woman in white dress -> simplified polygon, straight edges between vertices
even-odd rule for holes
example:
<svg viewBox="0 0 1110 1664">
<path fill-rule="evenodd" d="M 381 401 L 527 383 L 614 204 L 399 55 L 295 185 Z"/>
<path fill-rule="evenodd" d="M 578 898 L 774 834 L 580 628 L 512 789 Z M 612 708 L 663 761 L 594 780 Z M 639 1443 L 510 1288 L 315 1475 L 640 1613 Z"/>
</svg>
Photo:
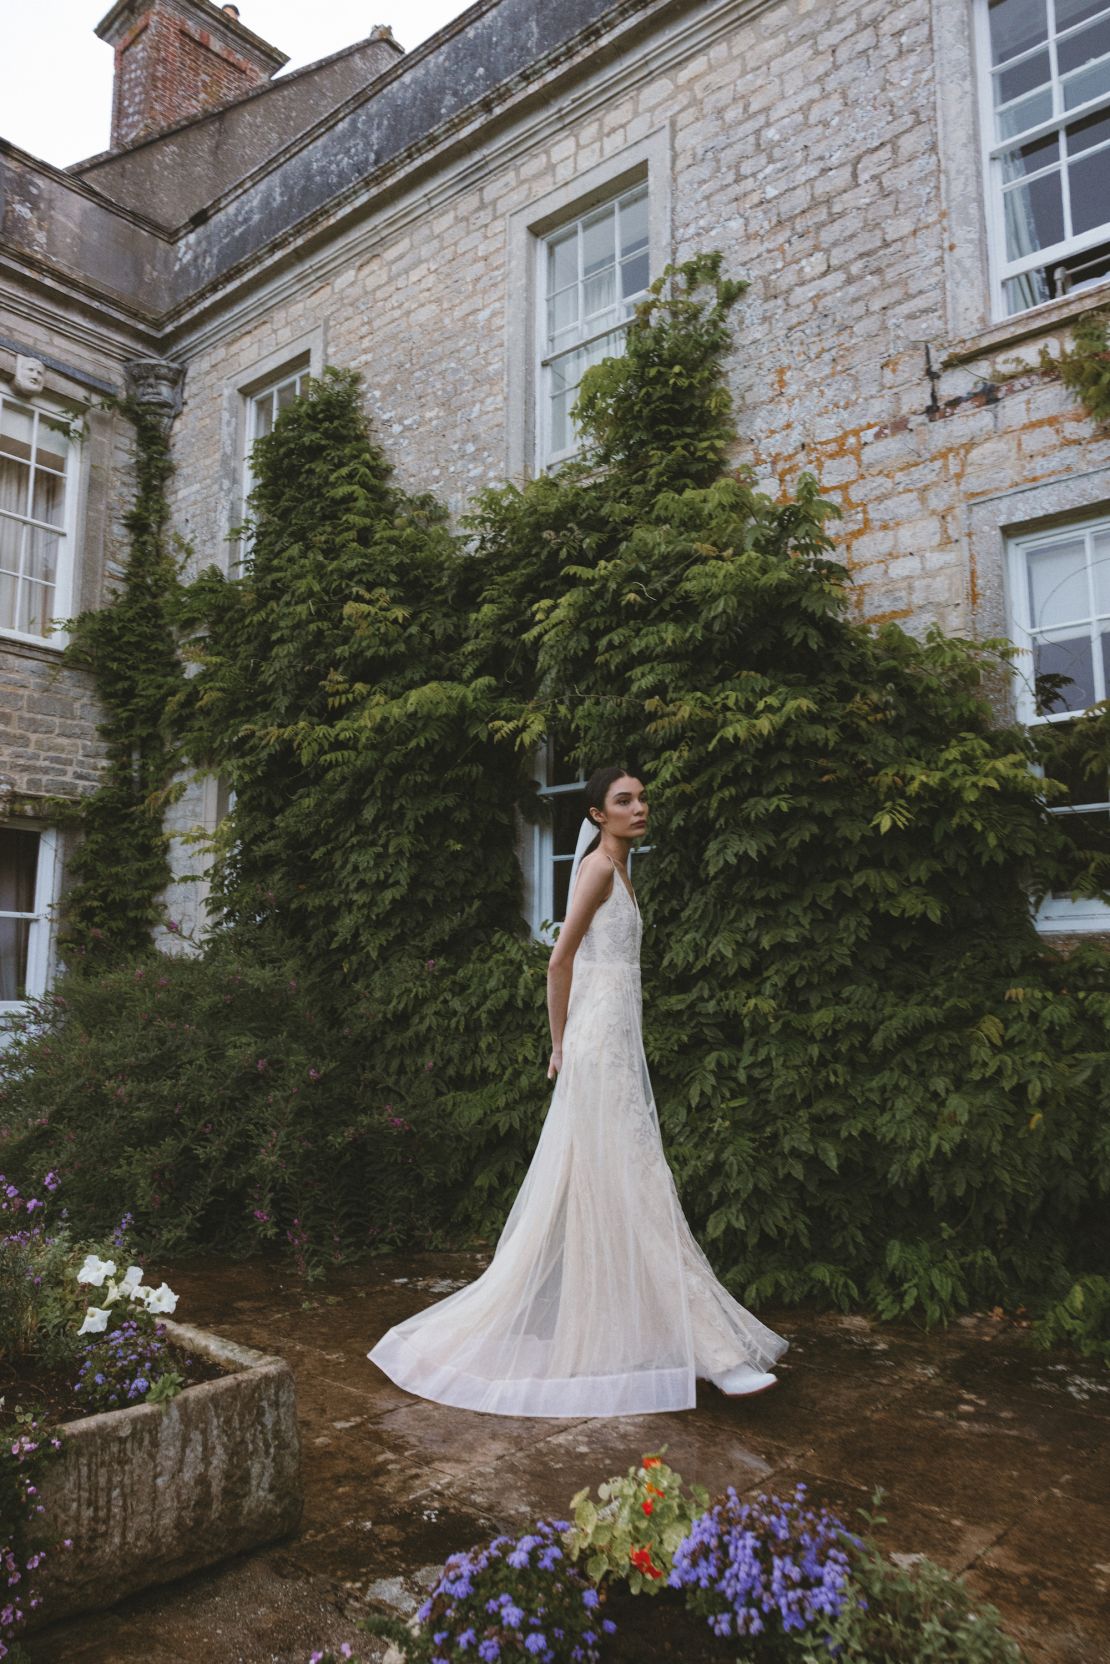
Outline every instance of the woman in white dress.
<svg viewBox="0 0 1110 1664">
<path fill-rule="evenodd" d="M 697 1376 L 707 1378 L 730 1396 L 750 1395 L 777 1384 L 770 1369 L 789 1343 L 758 1320 L 720 1285 L 686 1222 L 664 1153 L 643 1044 L 639 954 L 642 920 L 627 874 L 628 854 L 646 829 L 649 812 L 643 785 L 622 767 L 598 769 L 587 785 L 587 812 L 572 870 L 567 914 L 548 963 L 548 1003 L 552 1044 L 548 1075 L 556 1084 L 537 1148 L 487 1268 L 475 1281 L 390 1329 L 367 1355 L 396 1383 L 416 1395 L 466 1409 L 509 1415 L 564 1417 L 624 1415 L 694 1408 Z"/>
</svg>

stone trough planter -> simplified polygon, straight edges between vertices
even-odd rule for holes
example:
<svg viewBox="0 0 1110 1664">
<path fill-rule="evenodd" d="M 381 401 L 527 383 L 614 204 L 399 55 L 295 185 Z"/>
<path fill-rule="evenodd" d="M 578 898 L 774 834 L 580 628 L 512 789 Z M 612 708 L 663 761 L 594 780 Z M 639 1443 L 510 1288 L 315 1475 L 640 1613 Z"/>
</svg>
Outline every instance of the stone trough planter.
<svg viewBox="0 0 1110 1664">
<path fill-rule="evenodd" d="M 43 1604 L 28 1615 L 27 1632 L 87 1610 L 109 1606 L 127 1594 L 180 1577 L 223 1558 L 290 1533 L 300 1521 L 303 1500 L 293 1375 L 287 1362 L 186 1325 L 164 1320 L 168 1338 L 190 1353 L 225 1367 L 224 1376 L 187 1388 L 164 1406 L 141 1404 L 68 1422 L 62 1429 L 62 1451 L 43 1473 L 40 1498 L 45 1507 L 37 1522 L 46 1539 L 72 1537 L 73 1548 L 52 1553 L 34 1584 Z"/>
</svg>

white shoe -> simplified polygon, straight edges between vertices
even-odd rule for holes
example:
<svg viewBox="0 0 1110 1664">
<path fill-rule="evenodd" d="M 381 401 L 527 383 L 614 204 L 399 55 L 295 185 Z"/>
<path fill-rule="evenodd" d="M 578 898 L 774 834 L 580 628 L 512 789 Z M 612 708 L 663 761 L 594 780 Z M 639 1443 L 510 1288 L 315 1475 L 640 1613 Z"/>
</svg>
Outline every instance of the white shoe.
<svg viewBox="0 0 1110 1664">
<path fill-rule="evenodd" d="M 747 1363 L 741 1363 L 721 1375 L 710 1377 L 711 1381 L 723 1393 L 728 1396 L 746 1396 L 758 1394 L 778 1385 L 778 1378 L 772 1373 L 762 1372 Z"/>
</svg>

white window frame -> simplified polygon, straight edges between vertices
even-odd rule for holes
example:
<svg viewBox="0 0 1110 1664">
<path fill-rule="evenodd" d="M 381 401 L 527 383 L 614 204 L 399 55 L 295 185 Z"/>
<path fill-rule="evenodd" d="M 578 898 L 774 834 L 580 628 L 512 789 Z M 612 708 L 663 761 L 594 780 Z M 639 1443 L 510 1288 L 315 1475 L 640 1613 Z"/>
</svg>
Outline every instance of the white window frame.
<svg viewBox="0 0 1110 1664">
<path fill-rule="evenodd" d="M 1110 88 L 1065 112 L 1057 61 L 1057 41 L 1087 27 L 1095 19 L 1089 18 L 1056 36 L 1055 31 L 1055 0 L 1045 0 L 1050 29 L 1047 42 L 1029 51 L 1049 50 L 1053 114 L 1020 133 L 997 141 L 989 24 L 989 0 L 975 0 L 975 28 L 983 176 L 986 195 L 986 221 L 992 317 L 996 322 L 1017 316 L 1060 297 L 1050 296 L 1027 305 L 1006 306 L 1006 281 L 1110 244 L 1110 206 L 1106 222 L 1078 235 L 1069 234 L 1070 210 L 1068 191 L 1062 192 L 1066 235 L 1061 241 L 1012 260 L 1007 257 L 1002 162 L 1003 153 L 1056 131 L 1060 136 L 1059 168 L 1065 167 L 1063 128 L 1103 109 L 1110 113 Z M 1105 273 L 1070 284 L 1067 293 L 1073 295 L 1110 282 L 1110 274 Z M 1110 179 L 1110 151 L 1106 151 L 1107 168 Z M 1022 61 L 1017 57 L 1007 61 L 1007 67 Z"/>
<path fill-rule="evenodd" d="M 67 618 L 72 614 L 77 560 L 76 542 L 78 522 L 77 504 L 79 479 L 76 459 L 79 454 L 78 442 L 68 432 L 56 434 L 65 456 L 64 483 L 64 508 L 61 526 L 2 511 L 4 518 L 57 535 L 59 540 L 52 618 Z M 23 395 L 0 386 L 0 404 L 11 404 L 35 410 L 35 422 L 32 437 L 32 465 L 33 469 L 39 421 L 54 419 L 69 427 L 74 413 L 62 403 L 39 394 Z M 0 639 L 21 641 L 59 652 L 67 645 L 68 632 L 55 624 L 48 635 L 17 630 L 0 622 Z"/>
<path fill-rule="evenodd" d="M 240 388 L 241 410 L 240 428 L 242 439 L 238 461 L 239 481 L 240 522 L 245 517 L 250 494 L 255 483 L 251 463 L 251 455 L 254 443 L 260 436 L 259 407 L 268 399 L 271 406 L 271 429 L 278 412 L 278 399 L 281 392 L 292 384 L 295 389 L 294 398 L 302 392 L 304 380 L 312 371 L 309 353 L 299 354 L 279 370 L 271 372 L 262 379 L 250 382 Z M 244 535 L 240 540 L 238 559 L 240 566 L 249 553 L 249 538 Z"/>
<path fill-rule="evenodd" d="M 651 206 L 650 184 L 646 176 L 590 204 L 535 238 L 535 272 L 532 290 L 536 298 L 534 321 L 534 383 L 536 393 L 535 448 L 534 465 L 537 473 L 556 466 L 578 454 L 581 447 L 577 442 L 556 450 L 551 442 L 551 405 L 550 386 L 554 362 L 574 352 L 596 346 L 619 335 L 623 342 L 635 305 L 646 297 L 648 285 L 657 273 L 653 270 L 650 226 Z M 577 280 L 580 295 L 583 287 L 582 249 L 584 225 L 606 211 L 619 216 L 621 206 L 639 200 L 646 200 L 648 224 L 647 256 L 648 282 L 631 297 L 615 297 L 610 312 L 619 314 L 622 309 L 627 313 L 598 327 L 586 324 L 572 341 L 551 352 L 548 334 L 548 254 L 553 242 L 563 240 L 571 229 L 577 230 L 578 275 Z M 616 271 L 619 284 L 621 257 L 618 249 L 616 256 Z"/>
<path fill-rule="evenodd" d="M 555 856 L 553 826 L 541 820 L 531 828 L 531 876 L 532 916 L 530 922 L 532 933 L 537 939 L 550 945 L 555 939 L 554 932 L 565 921 L 553 918 L 555 885 L 554 871 L 557 860 L 572 862 L 573 856 Z M 587 783 L 587 776 L 579 775 L 574 781 L 555 784 L 555 752 L 553 740 L 549 735 L 538 748 L 535 758 L 536 777 L 539 781 L 538 796 L 546 800 L 573 793 L 582 793 Z M 651 851 L 651 844 L 639 844 L 629 852 L 628 871 L 631 882 L 636 858 Z"/>
<path fill-rule="evenodd" d="M 0 1016 L 24 1013 L 30 1000 L 45 993 L 49 984 L 51 939 L 51 910 L 57 899 L 59 863 L 59 840 L 57 828 L 23 821 L 11 821 L 0 824 L 0 830 L 22 831 L 39 835 L 33 911 L 29 913 L 0 909 L 0 918 L 30 919 L 24 999 L 0 999 Z M 0 1030 L 0 1045 L 3 1040 Z"/>
<path fill-rule="evenodd" d="M 1100 531 L 1110 534 L 1110 516 L 1070 521 L 1043 532 L 1018 532 L 1007 537 L 1007 585 L 1009 594 L 1011 637 L 1020 650 L 1014 661 L 1017 718 L 1027 727 L 1072 721 L 1082 713 L 1075 711 L 1038 713 L 1035 701 L 1033 635 L 1027 559 L 1031 550 L 1041 551 L 1057 543 L 1073 542 L 1080 536 L 1087 540 L 1088 568 L 1091 572 L 1091 538 Z M 1085 933 L 1110 931 L 1110 905 L 1093 897 L 1074 900 L 1068 896 L 1047 895 L 1034 916 L 1038 928 L 1045 932 Z M 1049 804 L 1050 812 L 1061 814 L 1110 812 L 1110 799 L 1079 806 Z M 1096 700 L 1110 696 L 1099 655 L 1093 653 L 1093 671 Z M 1089 629 L 1104 615 L 1095 611 L 1093 588 L 1089 587 Z"/>
</svg>

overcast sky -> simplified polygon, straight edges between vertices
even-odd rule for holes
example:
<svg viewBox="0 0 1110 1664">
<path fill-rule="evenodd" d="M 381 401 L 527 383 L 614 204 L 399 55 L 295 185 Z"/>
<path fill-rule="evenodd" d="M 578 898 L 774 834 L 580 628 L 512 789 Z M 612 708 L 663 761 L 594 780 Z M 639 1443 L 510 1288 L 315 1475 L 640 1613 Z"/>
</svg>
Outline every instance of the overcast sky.
<svg viewBox="0 0 1110 1664">
<path fill-rule="evenodd" d="M 113 50 L 94 35 L 95 26 L 110 9 L 112 0 L 0 0 L 0 34 L 4 51 L 3 84 L 0 93 L 0 136 L 55 165 L 64 166 L 107 148 L 110 138 Z M 376 24 L 390 24 L 400 44 L 410 50 L 467 8 L 464 0 L 377 0 L 238 0 L 242 24 L 290 56 L 289 71 L 366 37 Z"/>
</svg>

